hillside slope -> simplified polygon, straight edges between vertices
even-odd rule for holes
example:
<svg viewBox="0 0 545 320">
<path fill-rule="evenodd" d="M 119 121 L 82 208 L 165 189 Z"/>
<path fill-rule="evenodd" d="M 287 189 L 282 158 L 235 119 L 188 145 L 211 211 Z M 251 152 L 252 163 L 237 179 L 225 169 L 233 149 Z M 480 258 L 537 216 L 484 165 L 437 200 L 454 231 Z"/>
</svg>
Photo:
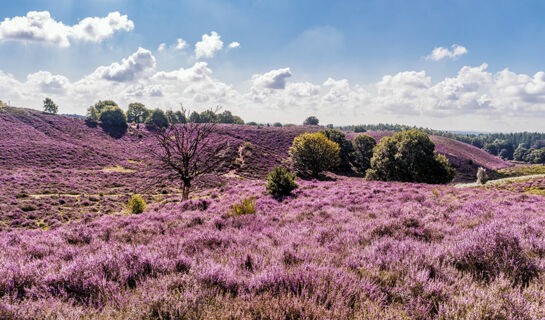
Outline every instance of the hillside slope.
<svg viewBox="0 0 545 320">
<path fill-rule="evenodd" d="M 35 110 L 16 108 L 2 108 L 0 114 L 0 168 L 20 168 L 33 166 L 87 169 L 92 168 L 103 168 L 107 166 L 131 166 L 130 160 L 142 160 L 147 156 L 146 147 L 154 142 L 148 131 L 142 127 L 131 126 L 121 139 L 112 138 L 99 127 L 88 126 L 84 120 L 63 116 L 48 115 Z M 288 151 L 294 137 L 304 132 L 321 130 L 321 127 L 305 126 L 286 127 L 282 128 L 232 125 L 218 125 L 219 139 L 226 139 L 230 145 L 225 164 L 217 170 L 224 173 L 229 172 L 251 178 L 263 177 L 273 166 L 281 164 L 288 156 Z M 509 163 L 491 155 L 480 149 L 464 143 L 443 137 L 431 136 L 439 153 L 445 154 L 460 173 L 458 180 L 467 180 L 472 178 L 479 166 L 492 170 L 508 167 Z M 379 140 L 393 132 L 366 132 Z M 347 137 L 352 138 L 356 134 L 350 133 Z"/>
</svg>

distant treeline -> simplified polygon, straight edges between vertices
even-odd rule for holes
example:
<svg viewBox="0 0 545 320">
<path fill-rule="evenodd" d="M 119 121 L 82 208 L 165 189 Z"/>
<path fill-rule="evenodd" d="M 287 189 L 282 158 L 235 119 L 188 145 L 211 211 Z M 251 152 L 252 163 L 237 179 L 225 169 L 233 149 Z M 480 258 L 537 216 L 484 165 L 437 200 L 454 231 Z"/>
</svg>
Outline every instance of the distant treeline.
<svg viewBox="0 0 545 320">
<path fill-rule="evenodd" d="M 340 129 L 347 131 L 361 132 L 370 131 L 403 131 L 413 129 L 417 129 L 433 135 L 441 136 L 453 139 L 467 143 L 507 160 L 512 160 L 523 161 L 533 163 L 545 163 L 545 133 L 531 132 L 501 133 L 477 134 L 460 134 L 413 126 L 394 124 L 384 124 L 357 125 L 340 127 Z"/>
</svg>

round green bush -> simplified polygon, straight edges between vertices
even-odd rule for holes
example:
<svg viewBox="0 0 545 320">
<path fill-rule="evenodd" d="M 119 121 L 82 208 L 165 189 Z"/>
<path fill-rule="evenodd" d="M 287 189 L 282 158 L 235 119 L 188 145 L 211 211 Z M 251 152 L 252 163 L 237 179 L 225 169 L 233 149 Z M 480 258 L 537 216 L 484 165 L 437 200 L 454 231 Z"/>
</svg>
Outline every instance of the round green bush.
<svg viewBox="0 0 545 320">
<path fill-rule="evenodd" d="M 338 144 L 330 140 L 322 133 L 318 132 L 319 133 L 305 133 L 295 138 L 289 152 L 294 167 L 298 173 L 315 177 L 317 177 L 324 171 L 335 168 L 340 164 L 340 148 Z"/>
<path fill-rule="evenodd" d="M 435 146 L 427 134 L 421 131 L 413 129 L 396 133 L 391 137 L 384 137 L 374 150 L 370 168 L 367 172 L 366 177 L 371 180 L 395 181 L 410 182 L 435 183 L 449 183 L 455 177 L 456 173 L 445 156 L 435 153 Z"/>
<path fill-rule="evenodd" d="M 295 181 L 296 174 L 290 172 L 287 168 L 283 167 L 276 167 L 268 173 L 267 180 L 266 189 L 270 191 L 274 196 L 279 196 L 288 195 L 294 190 L 299 187 Z"/>
<path fill-rule="evenodd" d="M 146 207 L 147 207 L 146 203 L 143 199 L 139 194 L 133 194 L 131 198 L 128 203 L 128 208 L 131 213 L 135 214 L 139 214 L 145 211 Z"/>
<path fill-rule="evenodd" d="M 120 129 L 127 129 L 127 122 L 126 117 L 123 111 L 119 107 L 115 106 L 107 106 L 101 111 L 99 119 L 104 127 Z"/>
</svg>

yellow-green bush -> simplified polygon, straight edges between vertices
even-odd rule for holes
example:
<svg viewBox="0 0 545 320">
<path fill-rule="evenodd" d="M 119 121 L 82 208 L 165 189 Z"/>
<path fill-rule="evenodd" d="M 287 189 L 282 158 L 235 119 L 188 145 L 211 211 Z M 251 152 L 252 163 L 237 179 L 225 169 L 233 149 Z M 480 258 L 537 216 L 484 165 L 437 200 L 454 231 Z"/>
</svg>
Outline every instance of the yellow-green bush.
<svg viewBox="0 0 545 320">
<path fill-rule="evenodd" d="M 255 213 L 255 206 L 256 202 L 255 197 L 247 197 L 249 198 L 244 198 L 238 203 L 233 204 L 230 211 L 227 212 L 228 216 L 237 216 L 251 214 Z"/>
<path fill-rule="evenodd" d="M 131 213 L 135 214 L 139 214 L 145 211 L 146 207 L 147 207 L 146 203 L 142 197 L 138 194 L 134 194 L 131 198 L 128 203 L 128 208 Z"/>
<path fill-rule="evenodd" d="M 328 139 L 324 134 L 319 132 L 320 133 L 305 133 L 295 138 L 289 152 L 294 167 L 297 172 L 304 175 L 310 175 L 314 177 L 317 177 L 324 171 L 337 167 L 340 162 L 340 148 L 338 144 Z"/>
</svg>

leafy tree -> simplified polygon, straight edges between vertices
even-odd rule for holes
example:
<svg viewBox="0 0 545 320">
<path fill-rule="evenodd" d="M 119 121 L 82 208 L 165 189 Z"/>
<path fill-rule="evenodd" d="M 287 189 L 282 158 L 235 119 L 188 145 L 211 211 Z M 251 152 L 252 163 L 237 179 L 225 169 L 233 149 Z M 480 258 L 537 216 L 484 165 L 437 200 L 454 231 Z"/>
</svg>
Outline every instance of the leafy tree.
<svg viewBox="0 0 545 320">
<path fill-rule="evenodd" d="M 259 125 L 255 122 L 251 121 L 251 122 L 246 123 L 247 125 L 251 126 L 255 126 Z"/>
<path fill-rule="evenodd" d="M 117 103 L 112 100 L 105 100 L 103 101 L 99 100 L 96 104 L 95 102 L 94 108 L 98 111 L 99 115 L 105 108 L 109 106 L 113 106 L 117 107 L 118 106 Z"/>
<path fill-rule="evenodd" d="M 146 108 L 144 104 L 136 102 L 129 104 L 128 109 L 126 114 L 128 123 L 144 123 L 145 121 L 149 116 L 151 112 L 150 110 Z"/>
<path fill-rule="evenodd" d="M 87 110 L 86 117 L 89 120 L 98 121 L 100 116 L 100 112 L 93 106 L 89 106 Z"/>
<path fill-rule="evenodd" d="M 524 144 L 520 144 L 514 152 L 513 157 L 514 160 L 519 161 L 524 161 L 524 159 L 526 156 L 528 152 L 528 150 L 525 146 L 524 148 Z"/>
<path fill-rule="evenodd" d="M 195 111 L 194 111 L 190 114 L 189 118 L 189 122 L 194 123 L 201 123 L 200 114 Z"/>
<path fill-rule="evenodd" d="M 318 125 L 319 123 L 319 121 L 317 117 L 313 116 L 308 116 L 310 117 L 306 118 L 303 124 L 306 125 Z"/>
<path fill-rule="evenodd" d="M 339 130 L 335 129 L 327 129 L 321 131 L 328 139 L 338 144 L 340 148 L 340 165 L 339 167 L 343 170 L 350 170 L 353 156 L 354 149 L 351 142 L 347 140 L 345 134 Z"/>
<path fill-rule="evenodd" d="M 176 120 L 176 123 L 186 123 L 187 121 L 186 117 L 184 113 L 180 111 L 176 111 L 175 113 L 174 111 L 174 116 Z"/>
<path fill-rule="evenodd" d="M 218 116 L 214 111 L 210 110 L 206 110 L 200 113 L 200 122 L 205 123 L 217 123 L 218 121 Z"/>
<path fill-rule="evenodd" d="M 276 167 L 268 173 L 267 180 L 266 189 L 270 191 L 274 196 L 279 196 L 288 195 L 299 186 L 297 184 L 295 181 L 296 174 L 290 172 L 287 168 L 283 167 Z"/>
<path fill-rule="evenodd" d="M 372 137 L 364 134 L 360 134 L 353 139 L 352 143 L 354 151 L 354 165 L 357 170 L 361 173 L 365 173 L 370 167 L 370 161 L 373 155 L 373 149 L 377 144 L 376 140 Z"/>
<path fill-rule="evenodd" d="M 123 111 L 119 107 L 110 105 L 105 107 L 100 114 L 99 120 L 101 121 L 103 127 L 113 129 L 117 129 L 124 130 L 127 128 L 127 124 L 126 117 Z"/>
<path fill-rule="evenodd" d="M 396 133 L 391 137 L 384 137 L 375 149 L 371 162 L 371 166 L 366 175 L 368 179 L 376 180 L 432 183 L 448 183 L 454 178 L 456 173 L 445 156 L 434 153 L 435 146 L 427 134 L 421 131 L 413 129 Z"/>
<path fill-rule="evenodd" d="M 525 160 L 530 163 L 537 164 L 545 164 L 545 148 L 540 148 L 542 149 L 530 149 L 526 156 Z"/>
<path fill-rule="evenodd" d="M 282 127 L 282 123 L 278 122 L 274 122 L 276 123 L 273 123 L 273 127 Z"/>
<path fill-rule="evenodd" d="M 169 122 L 166 115 L 165 114 L 162 110 L 157 108 L 158 109 L 153 110 L 145 122 L 146 126 L 150 129 L 160 129 L 165 128 L 169 126 Z"/>
<path fill-rule="evenodd" d="M 354 132 L 358 133 L 365 132 L 367 131 L 363 125 L 357 125 L 355 126 L 354 127 Z"/>
<path fill-rule="evenodd" d="M 44 103 L 43 101 L 44 105 L 43 108 L 44 112 L 52 114 L 57 114 L 58 110 L 58 106 L 53 102 L 53 100 L 47 97 L 46 99 L 45 97 Z"/>
<path fill-rule="evenodd" d="M 192 181 L 198 177 L 212 172 L 221 165 L 224 160 L 223 156 L 228 146 L 226 142 L 217 138 L 216 133 L 216 123 L 204 123 L 191 122 L 181 125 L 170 125 L 163 130 L 154 130 L 152 133 L 157 143 L 157 147 L 149 149 L 158 170 L 157 171 L 164 174 L 158 175 L 161 180 L 165 179 L 175 181 L 180 181 L 183 193 L 183 200 L 188 199 Z"/>
<path fill-rule="evenodd" d="M 295 138 L 289 152 L 291 159 L 296 170 L 301 174 L 317 177 L 324 171 L 338 167 L 340 160 L 339 156 L 340 148 L 338 144 L 330 140 L 322 133 L 317 133 L 305 133 Z"/>
</svg>

